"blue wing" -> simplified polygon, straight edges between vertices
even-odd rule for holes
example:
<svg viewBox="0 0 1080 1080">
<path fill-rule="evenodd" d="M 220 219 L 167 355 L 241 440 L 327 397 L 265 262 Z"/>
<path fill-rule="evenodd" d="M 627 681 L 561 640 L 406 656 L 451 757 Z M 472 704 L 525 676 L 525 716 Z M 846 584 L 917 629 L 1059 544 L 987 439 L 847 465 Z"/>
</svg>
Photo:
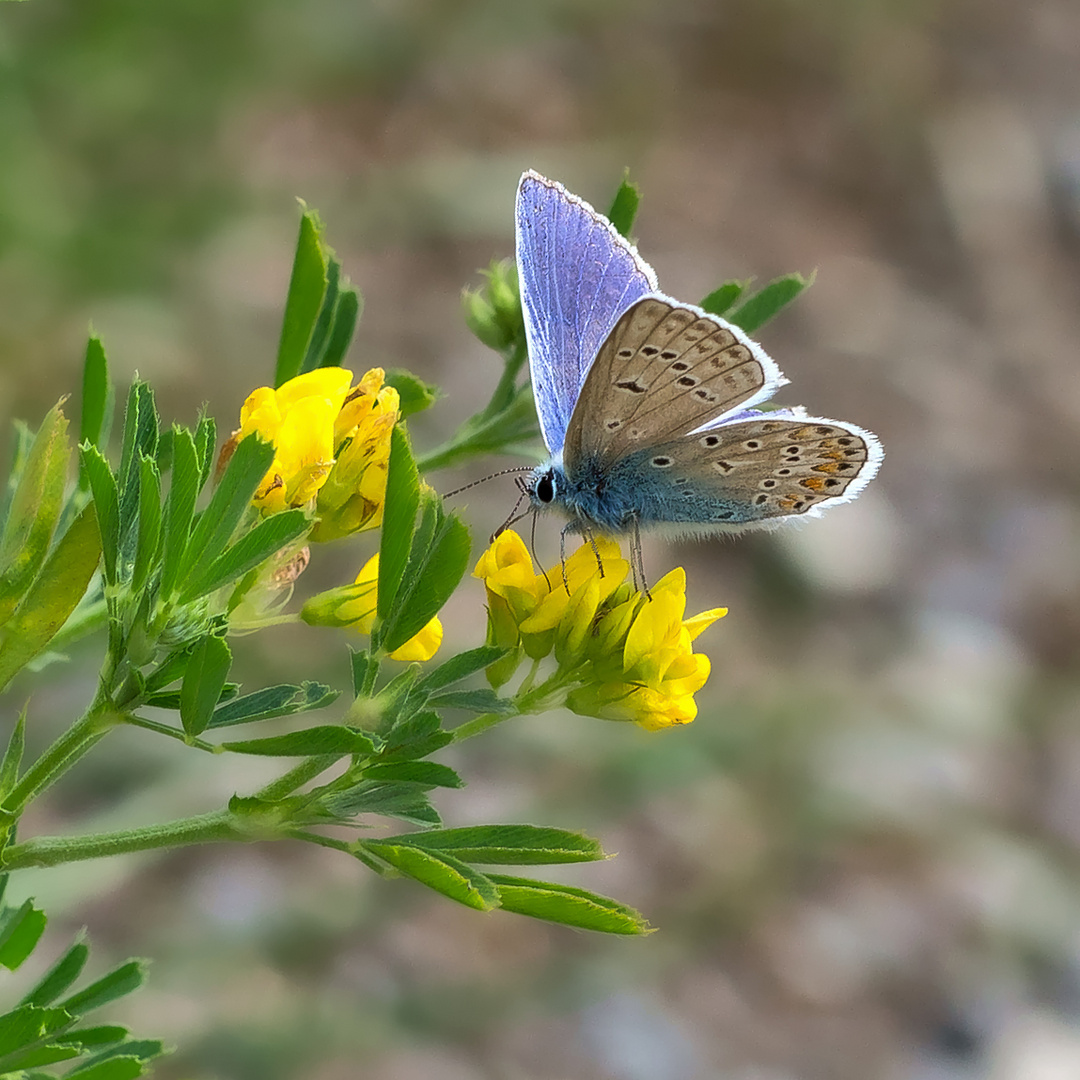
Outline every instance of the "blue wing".
<svg viewBox="0 0 1080 1080">
<path fill-rule="evenodd" d="M 562 448 L 568 423 L 591 363 L 621 314 L 638 299 L 657 288 L 655 273 L 603 215 L 558 184 L 530 170 L 521 177 L 516 204 L 516 251 L 533 389 L 542 433 L 549 451 L 555 456 Z"/>
</svg>

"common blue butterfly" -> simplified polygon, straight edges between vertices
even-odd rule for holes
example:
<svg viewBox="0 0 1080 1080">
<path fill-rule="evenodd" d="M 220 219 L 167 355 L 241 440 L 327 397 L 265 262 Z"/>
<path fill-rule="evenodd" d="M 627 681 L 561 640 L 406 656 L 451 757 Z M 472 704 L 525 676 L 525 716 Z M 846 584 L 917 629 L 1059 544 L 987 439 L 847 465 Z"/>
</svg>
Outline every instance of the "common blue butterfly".
<svg viewBox="0 0 1080 1080">
<path fill-rule="evenodd" d="M 524 487 L 535 510 L 555 508 L 570 518 L 571 531 L 637 535 L 639 529 L 658 529 L 671 536 L 731 532 L 819 514 L 825 508 L 852 500 L 876 474 L 884 453 L 875 435 L 848 422 L 808 416 L 800 406 L 764 412 L 755 408 L 788 381 L 771 358 L 736 325 L 658 291 L 655 272 L 604 216 L 559 184 L 529 170 L 521 177 L 516 204 L 516 252 L 532 382 L 542 435 L 551 457 L 533 471 Z"/>
</svg>

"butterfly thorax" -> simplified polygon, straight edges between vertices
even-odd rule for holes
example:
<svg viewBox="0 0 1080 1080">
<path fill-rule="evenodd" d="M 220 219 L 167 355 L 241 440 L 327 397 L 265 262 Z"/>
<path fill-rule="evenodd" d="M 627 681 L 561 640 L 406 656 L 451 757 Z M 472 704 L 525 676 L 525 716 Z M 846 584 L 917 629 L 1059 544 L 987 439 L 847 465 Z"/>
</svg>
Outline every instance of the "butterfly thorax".
<svg viewBox="0 0 1080 1080">
<path fill-rule="evenodd" d="M 572 526 L 585 533 L 594 531 L 610 535 L 628 534 L 637 526 L 646 527 L 671 520 L 671 512 L 634 470 L 608 464 L 592 458 L 577 462 L 572 470 L 568 470 L 558 455 L 534 470 L 526 484 L 530 500 L 535 510 L 554 510 L 569 518 Z"/>
<path fill-rule="evenodd" d="M 569 477 L 561 459 L 561 455 L 557 455 L 533 471 L 526 485 L 533 508 L 537 510 L 553 509 L 565 515 L 583 531 L 598 531 L 610 534 L 626 533 L 631 529 L 634 515 L 632 506 L 621 499 L 612 500 L 609 496 L 610 480 L 596 464 L 575 469 L 573 477 Z"/>
</svg>

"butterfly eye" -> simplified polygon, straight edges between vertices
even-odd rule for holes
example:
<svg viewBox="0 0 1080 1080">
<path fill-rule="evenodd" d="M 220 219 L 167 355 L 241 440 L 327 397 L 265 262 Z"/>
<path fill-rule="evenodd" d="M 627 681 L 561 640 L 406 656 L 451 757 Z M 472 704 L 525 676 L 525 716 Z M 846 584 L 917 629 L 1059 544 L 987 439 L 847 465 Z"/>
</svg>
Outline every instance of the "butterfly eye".
<svg viewBox="0 0 1080 1080">
<path fill-rule="evenodd" d="M 555 485 L 553 477 L 548 473 L 541 477 L 537 482 L 535 489 L 535 497 L 541 502 L 546 504 L 552 502 L 555 496 Z"/>
</svg>

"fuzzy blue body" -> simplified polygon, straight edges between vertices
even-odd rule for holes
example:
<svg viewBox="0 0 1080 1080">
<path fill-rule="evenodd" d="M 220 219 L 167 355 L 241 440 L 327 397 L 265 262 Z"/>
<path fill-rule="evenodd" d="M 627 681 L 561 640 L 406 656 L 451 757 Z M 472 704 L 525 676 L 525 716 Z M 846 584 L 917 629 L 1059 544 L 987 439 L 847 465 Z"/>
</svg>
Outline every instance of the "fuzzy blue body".
<svg viewBox="0 0 1080 1080">
<path fill-rule="evenodd" d="M 678 535 L 735 528 L 760 520 L 755 507 L 735 499 L 700 494 L 689 476 L 662 474 L 648 465 L 648 459 L 656 455 L 656 448 L 647 448 L 617 461 L 609 466 L 602 466 L 596 459 L 577 462 L 570 474 L 558 456 L 534 470 L 527 485 L 532 505 L 538 510 L 555 509 L 568 517 L 577 531 L 618 535 L 658 528 Z"/>
</svg>

